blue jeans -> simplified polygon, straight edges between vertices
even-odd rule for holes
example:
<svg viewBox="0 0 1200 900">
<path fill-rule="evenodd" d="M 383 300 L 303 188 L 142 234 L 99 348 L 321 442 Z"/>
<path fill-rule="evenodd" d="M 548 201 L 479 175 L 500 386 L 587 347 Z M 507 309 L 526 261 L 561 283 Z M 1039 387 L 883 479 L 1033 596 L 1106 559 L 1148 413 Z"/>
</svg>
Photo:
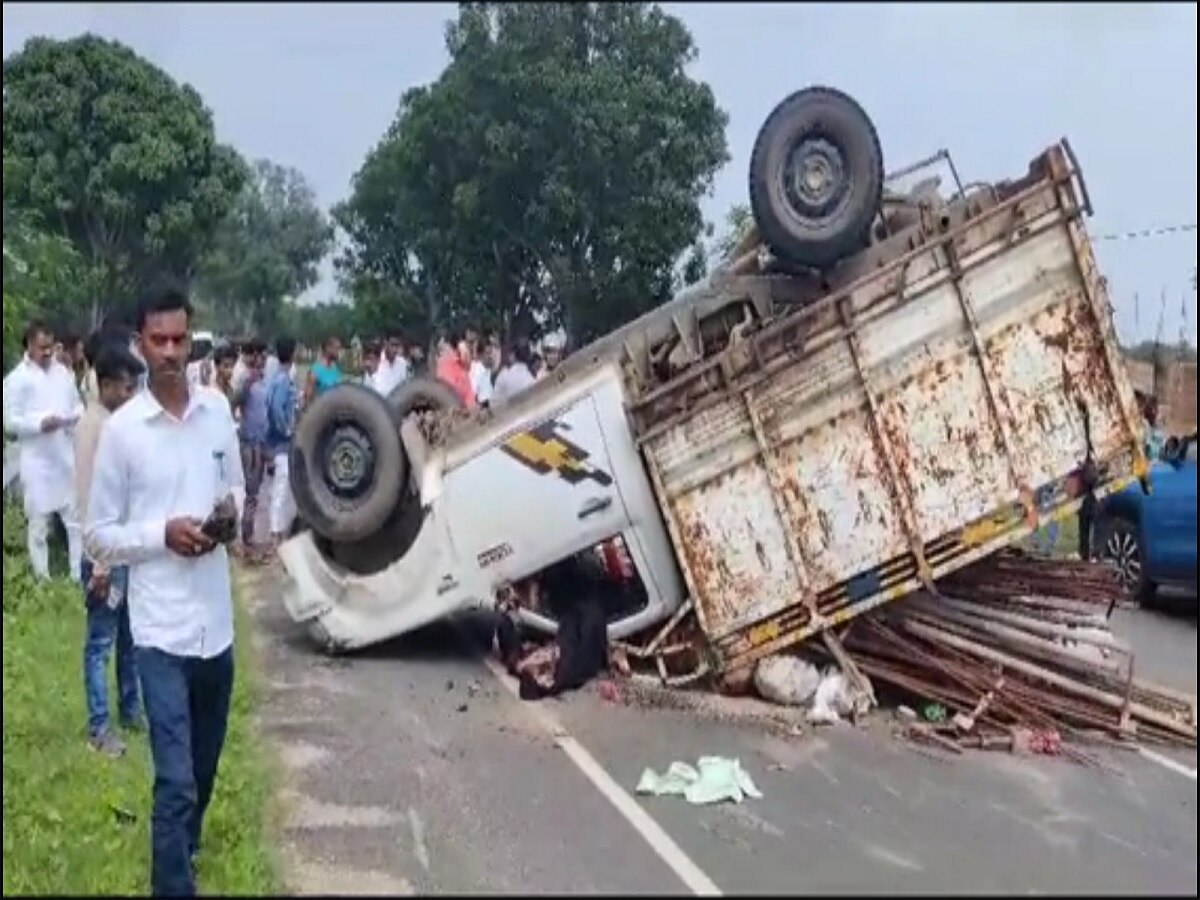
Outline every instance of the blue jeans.
<svg viewBox="0 0 1200 900">
<path fill-rule="evenodd" d="M 115 610 L 107 605 L 107 596 L 94 595 L 88 588 L 93 569 L 92 561 L 85 559 L 80 563 L 87 615 L 87 632 L 83 655 L 84 683 L 87 704 L 89 737 L 97 737 L 109 728 L 107 665 L 114 642 L 116 646 L 116 669 L 120 719 L 125 725 L 136 721 L 139 708 L 138 680 L 129 620 L 128 605 L 124 599 Z M 124 598 L 127 593 L 128 569 L 122 566 L 110 570 L 109 582 Z"/>
<path fill-rule="evenodd" d="M 149 728 L 150 742 L 155 771 L 152 820 L 152 893 L 156 896 L 192 896 L 195 892 L 190 860 L 199 848 L 203 816 L 210 801 L 226 734 L 234 674 L 232 647 L 212 659 L 176 656 L 151 647 L 137 647 L 136 652 Z"/>
</svg>

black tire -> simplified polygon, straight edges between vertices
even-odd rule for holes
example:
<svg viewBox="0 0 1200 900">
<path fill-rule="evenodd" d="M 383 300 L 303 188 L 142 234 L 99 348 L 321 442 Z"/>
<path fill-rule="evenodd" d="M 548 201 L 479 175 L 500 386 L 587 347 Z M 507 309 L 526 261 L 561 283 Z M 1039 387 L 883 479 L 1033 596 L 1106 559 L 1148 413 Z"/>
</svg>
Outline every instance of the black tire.
<svg viewBox="0 0 1200 900">
<path fill-rule="evenodd" d="M 827 87 L 809 87 L 792 94 L 774 109 L 760 129 L 752 153 L 749 174 L 749 196 L 754 217 L 764 241 L 780 258 L 795 264 L 824 270 L 868 245 L 870 228 L 880 209 L 884 176 L 882 152 L 874 125 L 860 105 L 848 95 Z M 808 184 L 800 184 L 801 167 L 814 176 Z"/>
<path fill-rule="evenodd" d="M 1153 601 L 1155 589 L 1146 572 L 1140 531 L 1136 524 L 1121 518 L 1108 518 L 1097 524 L 1093 552 L 1098 559 L 1111 565 L 1116 569 L 1121 584 L 1129 593 L 1130 599 L 1143 603 Z"/>
<path fill-rule="evenodd" d="M 408 462 L 388 405 L 377 393 L 358 384 L 339 385 L 316 399 L 299 419 L 290 454 L 290 482 L 299 514 L 319 536 L 338 542 L 358 541 L 376 532 L 387 520 L 396 507 L 407 484 Z"/>
<path fill-rule="evenodd" d="M 326 556 L 342 567 L 356 574 L 366 576 L 378 573 L 406 554 L 416 540 L 425 522 L 427 511 L 421 506 L 418 498 L 410 493 L 405 495 L 382 526 L 366 538 L 353 542 L 336 542 L 319 540 L 318 545 Z"/>
<path fill-rule="evenodd" d="M 436 378 L 420 376 L 408 379 L 392 390 L 387 397 L 387 403 L 392 413 L 397 428 L 411 412 L 452 410 L 465 408 L 462 400 L 450 385 Z"/>
</svg>

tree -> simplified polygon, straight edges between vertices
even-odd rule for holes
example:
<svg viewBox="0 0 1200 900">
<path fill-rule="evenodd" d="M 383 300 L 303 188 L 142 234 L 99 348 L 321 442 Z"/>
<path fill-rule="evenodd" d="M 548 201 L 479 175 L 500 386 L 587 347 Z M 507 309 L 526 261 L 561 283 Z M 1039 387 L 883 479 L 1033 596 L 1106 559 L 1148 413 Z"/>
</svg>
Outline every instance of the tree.
<svg viewBox="0 0 1200 900">
<path fill-rule="evenodd" d="M 229 212 L 215 231 L 212 247 L 199 266 L 197 293 L 211 308 L 215 326 L 246 332 L 273 329 L 285 298 L 294 298 L 317 282 L 319 262 L 332 250 L 334 231 L 317 202 L 314 192 L 300 172 L 259 159 Z"/>
<path fill-rule="evenodd" d="M 685 70 L 697 51 L 682 22 L 645 3 L 464 3 L 446 33 L 451 62 L 435 84 L 406 92 L 391 126 L 355 175 L 352 196 L 333 213 L 350 243 L 339 268 L 350 277 L 369 277 L 406 289 L 403 296 L 432 327 L 458 321 L 505 329 L 541 318 L 547 328 L 563 324 L 576 339 L 589 339 L 668 299 L 681 280 L 680 257 L 695 245 L 704 227 L 698 203 L 726 158 L 725 118 L 708 86 L 691 79 Z"/>
<path fill-rule="evenodd" d="M 725 260 L 732 256 L 734 250 L 741 241 L 748 233 L 753 226 L 753 216 L 748 204 L 740 203 L 734 203 L 726 214 L 725 223 L 725 229 L 715 248 L 720 259 Z"/>
<path fill-rule="evenodd" d="M 244 166 L 233 149 L 216 143 L 211 114 L 193 88 L 176 83 L 170 76 L 118 42 L 88 35 L 65 41 L 36 37 L 4 62 L 4 103 L 5 201 L 34 214 L 48 232 L 65 237 L 83 258 L 97 285 L 91 318 L 99 319 L 99 303 L 127 311 L 143 288 L 166 275 L 189 281 L 218 222 L 224 217 L 244 179 Z"/>
</svg>

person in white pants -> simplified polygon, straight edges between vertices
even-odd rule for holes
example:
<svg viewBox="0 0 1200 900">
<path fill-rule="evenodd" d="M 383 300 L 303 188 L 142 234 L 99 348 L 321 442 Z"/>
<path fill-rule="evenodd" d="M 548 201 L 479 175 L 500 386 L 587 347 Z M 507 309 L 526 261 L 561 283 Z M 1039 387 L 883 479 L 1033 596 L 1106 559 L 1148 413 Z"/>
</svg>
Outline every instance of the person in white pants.
<svg viewBox="0 0 1200 900">
<path fill-rule="evenodd" d="M 273 544 L 277 548 L 291 528 L 296 512 L 289 481 L 289 453 L 294 430 L 299 394 L 291 372 L 296 343 L 291 337 L 280 337 L 275 344 L 279 363 L 267 386 L 268 431 L 267 446 L 274 467 L 269 510 L 269 525 Z"/>
<path fill-rule="evenodd" d="M 73 375 L 68 369 L 53 359 L 54 338 L 50 329 L 42 323 L 31 323 L 24 334 L 25 356 L 6 380 L 3 402 L 5 428 L 17 436 L 19 447 L 19 470 L 27 524 L 28 553 L 33 571 L 38 577 L 49 578 L 48 535 L 51 515 L 58 515 L 67 533 L 70 577 L 79 579 L 82 550 L 81 533 L 74 500 L 74 453 L 72 431 L 83 411 L 83 403 Z"/>
</svg>

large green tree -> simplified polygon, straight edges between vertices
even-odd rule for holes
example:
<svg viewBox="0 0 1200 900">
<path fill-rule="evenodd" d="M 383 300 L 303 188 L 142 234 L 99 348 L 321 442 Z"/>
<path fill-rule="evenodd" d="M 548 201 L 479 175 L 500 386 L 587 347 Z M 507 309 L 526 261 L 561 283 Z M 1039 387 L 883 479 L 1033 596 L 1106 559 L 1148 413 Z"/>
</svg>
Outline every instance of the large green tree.
<svg viewBox="0 0 1200 900">
<path fill-rule="evenodd" d="M 446 33 L 451 62 L 435 84 L 406 92 L 393 123 L 355 176 L 352 194 L 334 213 L 350 244 L 340 266 L 351 282 L 380 281 L 403 289 L 394 294 L 396 316 L 416 314 L 434 325 L 468 321 L 501 329 L 540 318 L 549 326 L 563 324 L 576 339 L 588 339 L 667 299 L 685 276 L 695 278 L 703 221 L 698 203 L 727 157 L 724 116 L 709 88 L 686 73 L 697 52 L 685 25 L 651 3 L 464 3 Z M 681 267 L 681 257 L 691 249 L 692 265 Z"/>
<path fill-rule="evenodd" d="M 48 232 L 66 237 L 83 258 L 95 282 L 94 310 L 126 311 L 143 288 L 166 276 L 190 280 L 218 223 L 224 218 L 244 179 L 244 165 L 234 151 L 215 140 L 211 114 L 193 87 L 183 85 L 124 45 L 90 35 L 64 41 L 36 37 L 3 62 L 3 146 L 6 159 L 4 189 L 6 204 L 33 213 Z"/>
<path fill-rule="evenodd" d="M 317 282 L 319 262 L 332 250 L 334 234 L 331 224 L 316 200 L 315 193 L 299 171 L 259 159 L 230 212 L 216 229 L 211 249 L 199 266 L 197 287 L 216 327 L 241 332 L 273 330 L 285 299 L 296 297 Z"/>
</svg>

